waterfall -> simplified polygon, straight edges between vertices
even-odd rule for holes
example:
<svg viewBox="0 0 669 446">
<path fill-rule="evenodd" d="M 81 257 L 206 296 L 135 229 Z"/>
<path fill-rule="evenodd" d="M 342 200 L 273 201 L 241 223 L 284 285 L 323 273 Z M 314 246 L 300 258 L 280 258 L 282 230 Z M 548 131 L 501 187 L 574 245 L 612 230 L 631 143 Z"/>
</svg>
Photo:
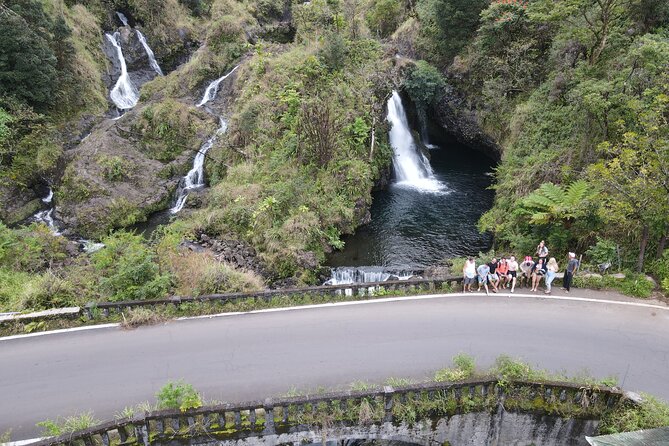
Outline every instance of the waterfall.
<svg viewBox="0 0 669 446">
<path fill-rule="evenodd" d="M 390 280 L 407 280 L 415 275 L 414 271 L 400 270 L 387 270 L 381 267 L 340 267 L 332 269 L 332 273 L 331 278 L 324 284 L 329 285 L 334 285 L 360 283 L 382 282 Z"/>
<path fill-rule="evenodd" d="M 235 66 L 230 72 L 219 78 L 210 83 L 208 87 L 206 88 L 205 92 L 201 101 L 196 107 L 201 107 L 207 103 L 215 99 L 217 95 L 219 86 L 222 81 L 223 81 L 235 71 L 239 66 Z"/>
<path fill-rule="evenodd" d="M 177 198 L 174 205 L 170 210 L 171 213 L 175 214 L 182 210 L 188 196 L 188 191 L 205 186 L 204 177 L 204 162 L 207 153 L 215 143 L 219 135 L 227 132 L 227 122 L 220 116 L 220 124 L 215 134 L 210 137 L 199 149 L 194 159 L 192 168 L 182 179 L 176 194 Z"/>
<path fill-rule="evenodd" d="M 127 17 L 122 13 L 117 11 L 116 14 L 123 26 L 128 27 L 130 26 Z"/>
<path fill-rule="evenodd" d="M 401 99 L 397 91 L 393 91 L 387 105 L 388 117 L 391 127 L 389 134 L 389 139 L 394 152 L 393 163 L 397 186 L 410 187 L 425 192 L 439 193 L 445 191 L 445 185 L 435 178 L 434 173 L 426 156 L 419 151 L 411 132 Z"/>
<path fill-rule="evenodd" d="M 57 227 L 53 218 L 54 207 L 52 204 L 54 194 L 52 188 L 48 188 L 48 193 L 46 197 L 42 198 L 42 202 L 48 205 L 50 205 L 48 209 L 37 212 L 33 217 L 34 221 L 44 223 L 50 230 L 54 235 L 60 235 L 58 227 Z"/>
<path fill-rule="evenodd" d="M 175 204 L 170 210 L 171 214 L 176 214 L 182 210 L 188 197 L 188 191 L 205 186 L 204 177 L 204 163 L 207 152 L 212 148 L 219 136 L 227 131 L 227 122 L 219 115 L 219 127 L 215 133 L 201 146 L 194 158 L 192 169 L 183 177 L 177 190 Z M 230 72 L 210 83 L 197 107 L 201 107 L 216 98 L 219 85 L 239 67 L 235 66 Z"/>
<path fill-rule="evenodd" d="M 149 59 L 149 63 L 151 67 L 158 75 L 163 76 L 164 74 L 155 58 L 155 56 L 152 50 L 149 46 L 144 35 L 138 30 L 136 30 L 136 34 L 146 53 Z"/>
<path fill-rule="evenodd" d="M 118 31 L 113 35 L 109 34 L 105 34 L 105 36 L 115 49 L 121 66 L 121 74 L 115 85 L 110 93 L 110 97 L 119 110 L 125 110 L 133 108 L 137 103 L 139 99 L 139 92 L 130 79 L 127 70 L 126 64 L 120 44 L 118 40 L 119 36 Z"/>
</svg>

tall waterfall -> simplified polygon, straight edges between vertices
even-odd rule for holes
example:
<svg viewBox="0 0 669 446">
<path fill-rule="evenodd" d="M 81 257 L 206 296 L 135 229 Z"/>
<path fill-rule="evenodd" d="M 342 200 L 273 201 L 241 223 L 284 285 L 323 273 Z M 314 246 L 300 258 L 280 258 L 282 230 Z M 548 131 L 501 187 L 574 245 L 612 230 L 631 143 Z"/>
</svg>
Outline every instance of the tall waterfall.
<svg viewBox="0 0 669 446">
<path fill-rule="evenodd" d="M 206 89 L 201 102 L 196 106 L 201 107 L 207 103 L 215 99 L 217 95 L 219 86 L 222 81 L 223 81 L 235 71 L 239 66 L 235 66 L 230 72 L 219 78 L 210 83 Z"/>
<path fill-rule="evenodd" d="M 138 30 L 136 30 L 136 34 L 146 53 L 149 59 L 149 63 L 151 67 L 158 75 L 163 76 L 163 72 L 155 58 L 154 52 L 152 50 L 149 46 L 144 35 Z"/>
<path fill-rule="evenodd" d="M 60 235 L 59 229 L 57 227 L 53 218 L 54 207 L 52 204 L 54 194 L 52 189 L 50 187 L 48 193 L 46 197 L 42 198 L 42 202 L 46 204 L 51 205 L 48 209 L 37 212 L 32 218 L 37 222 L 45 223 L 54 235 Z"/>
<path fill-rule="evenodd" d="M 388 120 L 391 124 L 389 139 L 394 152 L 393 163 L 396 179 L 399 186 L 409 187 L 426 192 L 442 192 L 446 189 L 445 185 L 435 178 L 434 173 L 426 156 L 417 147 L 409 126 L 404 107 L 397 91 L 393 91 L 387 105 Z"/>
<path fill-rule="evenodd" d="M 131 80 L 128 74 L 127 67 L 119 41 L 119 33 L 117 32 L 112 35 L 107 33 L 105 36 L 110 43 L 114 46 L 121 66 L 121 74 L 115 85 L 110 93 L 110 97 L 119 110 L 127 110 L 133 108 L 137 103 L 139 99 L 139 92 Z"/>
<path fill-rule="evenodd" d="M 219 127 L 215 133 L 201 146 L 194 158 L 193 166 L 189 172 L 183 177 L 177 190 L 175 204 L 170 210 L 171 214 L 176 214 L 182 210 L 186 202 L 190 190 L 196 189 L 204 186 L 204 162 L 208 151 L 213 147 L 219 136 L 227 131 L 227 122 L 219 115 Z M 239 66 L 235 66 L 230 72 L 210 83 L 206 90 L 202 99 L 196 107 L 201 107 L 216 98 L 220 83 L 233 73 Z"/>
</svg>

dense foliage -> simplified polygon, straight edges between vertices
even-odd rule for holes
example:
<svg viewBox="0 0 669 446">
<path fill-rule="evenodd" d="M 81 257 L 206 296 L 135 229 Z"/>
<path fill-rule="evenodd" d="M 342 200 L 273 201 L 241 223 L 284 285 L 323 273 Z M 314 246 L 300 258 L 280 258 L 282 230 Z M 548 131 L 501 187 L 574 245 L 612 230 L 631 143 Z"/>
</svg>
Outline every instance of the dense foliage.
<svg viewBox="0 0 669 446">
<path fill-rule="evenodd" d="M 616 263 L 642 271 L 656 255 L 660 258 L 665 246 L 669 221 L 668 179 L 669 155 L 668 99 L 669 87 L 669 6 L 663 1 L 517 0 L 494 0 L 481 11 L 477 29 L 457 57 L 445 56 L 434 62 L 445 67 L 451 83 L 461 89 L 473 103 L 484 130 L 501 145 L 502 159 L 496 173 L 496 199 L 494 207 L 481 218 L 480 229 L 494 232 L 498 246 L 531 253 L 537 241 L 545 238 L 555 253 L 570 250 L 582 252 L 602 241 L 617 244 Z"/>
<path fill-rule="evenodd" d="M 386 174 L 391 158 L 384 115 L 386 98 L 393 87 L 404 90 L 423 125 L 455 90 L 462 100 L 457 101 L 500 147 L 501 160 L 495 174 L 495 206 L 481 218 L 480 228 L 495 233 L 496 247 L 532 253 L 538 239 L 546 239 L 552 252 L 583 251 L 587 262 L 650 272 L 669 290 L 669 258 L 665 251 L 669 225 L 669 6 L 664 0 L 371 0 L 318 0 L 292 4 L 276 0 L 112 0 L 5 1 L 0 8 L 0 201 L 28 190 L 39 208 L 37 186 L 56 183 L 56 199 L 92 203 L 113 194 L 77 172 L 67 150 L 71 134 L 90 116 L 101 116 L 109 106 L 104 80 L 109 63 L 101 48 L 102 32 L 119 26 L 113 11 L 122 10 L 147 36 L 167 74 L 144 85 L 139 105 L 119 131 L 127 143 L 160 168 L 155 182 L 179 178 L 190 153 L 214 130 L 215 119 L 195 105 L 206 83 L 240 65 L 224 105 L 230 128 L 209 153 L 205 173 L 212 189 L 199 197 L 199 209 L 182 214 L 177 222 L 157 232 L 151 242 L 123 231 L 105 237 L 106 249 L 93 255 L 75 255 L 62 237 L 51 237 L 46 229 L 35 225 L 18 229 L 0 228 L 0 298 L 3 308 L 26 309 L 80 303 L 82 294 L 89 300 L 142 299 L 173 293 L 194 294 L 259 289 L 269 281 L 291 277 L 294 283 L 313 283 L 327 252 L 343 247 L 341 235 L 350 233 L 366 220 L 373 186 Z M 250 244 L 267 266 L 266 277 L 232 268 L 209 253 L 185 252 L 179 243 L 202 233 Z M 99 227 L 81 226 L 91 235 L 106 235 L 110 229 L 133 225 L 166 201 L 143 210 L 120 195 L 99 216 Z M 136 187 L 142 173 L 121 152 L 100 154 L 93 160 L 102 180 L 121 189 Z M 0 208 L 0 217 L 12 224 L 19 220 Z"/>
</svg>

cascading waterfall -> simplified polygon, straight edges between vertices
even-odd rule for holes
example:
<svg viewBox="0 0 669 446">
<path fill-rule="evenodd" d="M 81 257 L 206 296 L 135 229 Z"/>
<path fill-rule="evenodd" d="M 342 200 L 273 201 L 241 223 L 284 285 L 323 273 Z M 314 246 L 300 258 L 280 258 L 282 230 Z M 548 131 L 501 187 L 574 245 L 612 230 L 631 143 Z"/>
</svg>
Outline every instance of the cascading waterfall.
<svg viewBox="0 0 669 446">
<path fill-rule="evenodd" d="M 221 117 L 219 117 L 220 123 L 219 127 L 214 135 L 209 138 L 199 149 L 194 159 L 192 169 L 182 178 L 180 186 L 177 192 L 177 198 L 174 205 L 170 210 L 171 213 L 175 214 L 182 210 L 188 196 L 188 191 L 205 186 L 204 177 L 204 162 L 207 153 L 215 143 L 219 135 L 227 132 L 227 122 Z"/>
<path fill-rule="evenodd" d="M 410 129 L 403 104 L 397 91 L 393 91 L 387 105 L 388 121 L 392 124 L 389 133 L 389 139 L 394 152 L 393 165 L 396 178 L 396 186 L 410 187 L 424 192 L 441 193 L 446 192 L 446 186 L 434 177 L 434 173 L 426 156 L 418 150 L 412 133 Z"/>
<path fill-rule="evenodd" d="M 135 30 L 137 35 L 138 39 L 142 45 L 149 59 L 149 63 L 151 67 L 158 75 L 163 76 L 163 72 L 155 58 L 154 52 L 152 50 L 149 46 L 144 35 L 138 30 Z"/>
<path fill-rule="evenodd" d="M 219 127 L 215 133 L 201 146 L 194 158 L 192 169 L 182 178 L 176 196 L 175 204 L 170 210 L 171 214 L 176 214 L 182 210 L 188 197 L 188 191 L 205 186 L 204 175 L 204 162 L 208 151 L 213 147 L 219 136 L 227 131 L 227 122 L 219 115 Z M 239 67 L 235 66 L 229 73 L 214 81 L 208 86 L 201 101 L 196 107 L 201 107 L 216 98 L 219 85 Z"/>
<path fill-rule="evenodd" d="M 33 217 L 36 222 L 40 222 L 46 224 L 47 226 L 54 235 L 60 235 L 59 229 L 57 227 L 53 218 L 54 207 L 52 204 L 54 194 L 52 189 L 50 187 L 48 193 L 46 197 L 42 198 L 42 202 L 46 204 L 51 205 L 48 209 L 37 212 Z"/>
<path fill-rule="evenodd" d="M 117 32 L 112 35 L 107 33 L 105 36 L 110 43 L 114 46 L 121 68 L 121 74 L 115 85 L 110 93 L 110 98 L 119 110 L 127 110 L 133 108 L 137 103 L 139 99 L 139 93 L 137 89 L 130 79 L 127 69 L 127 67 L 119 41 L 119 33 Z"/>
<path fill-rule="evenodd" d="M 205 92 L 201 101 L 196 107 L 201 107 L 207 103 L 215 99 L 217 95 L 219 86 L 221 82 L 222 82 L 236 70 L 239 66 L 235 66 L 230 72 L 220 78 L 217 79 L 210 83 L 208 87 L 206 88 Z"/>
</svg>

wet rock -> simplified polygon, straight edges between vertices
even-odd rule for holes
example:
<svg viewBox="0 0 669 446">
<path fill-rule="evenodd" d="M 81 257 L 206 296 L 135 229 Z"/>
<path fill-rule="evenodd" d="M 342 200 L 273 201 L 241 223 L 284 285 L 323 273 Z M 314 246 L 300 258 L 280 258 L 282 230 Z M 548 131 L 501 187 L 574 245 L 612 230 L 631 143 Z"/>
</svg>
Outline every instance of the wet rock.
<svg viewBox="0 0 669 446">
<path fill-rule="evenodd" d="M 446 266 L 430 266 L 424 270 L 423 274 L 426 279 L 435 280 L 446 280 L 450 275 L 450 269 Z"/>
<path fill-rule="evenodd" d="M 29 218 L 41 209 L 43 204 L 37 195 L 33 190 L 20 188 L 10 184 L 11 185 L 0 185 L 0 220 L 9 225 L 16 224 Z"/>
<path fill-rule="evenodd" d="M 435 106 L 431 114 L 432 120 L 430 124 L 438 126 L 438 130 L 452 136 L 464 145 L 480 151 L 491 159 L 498 160 L 501 155 L 501 149 L 495 140 L 483 130 L 476 108 L 462 93 L 449 86 L 441 99 Z"/>
</svg>

